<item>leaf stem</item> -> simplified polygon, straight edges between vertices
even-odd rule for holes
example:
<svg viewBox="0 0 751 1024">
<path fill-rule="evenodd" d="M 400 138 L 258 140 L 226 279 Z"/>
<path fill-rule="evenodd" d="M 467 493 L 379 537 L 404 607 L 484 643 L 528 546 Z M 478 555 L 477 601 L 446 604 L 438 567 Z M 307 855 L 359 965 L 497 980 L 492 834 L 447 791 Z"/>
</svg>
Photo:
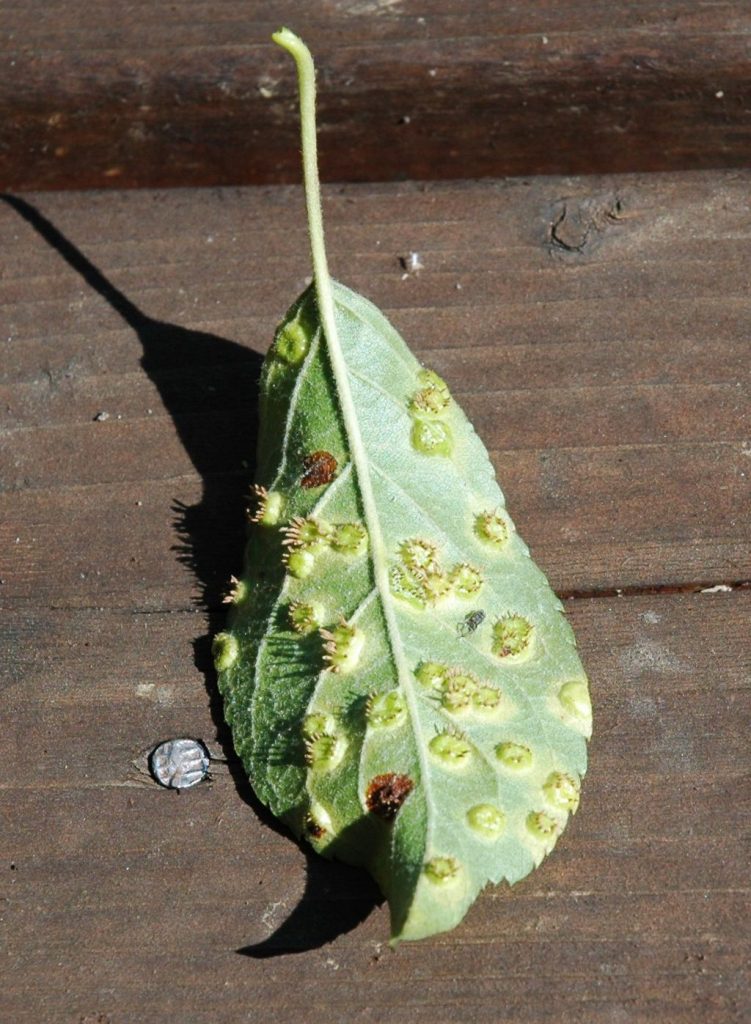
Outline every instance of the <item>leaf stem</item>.
<svg viewBox="0 0 751 1024">
<path fill-rule="evenodd" d="M 271 35 L 272 39 L 293 57 L 297 68 L 300 104 L 303 170 L 306 202 L 313 269 L 320 314 L 325 334 L 329 337 L 335 328 L 334 303 L 325 247 L 318 168 L 315 107 L 316 99 L 315 68 L 311 53 L 302 40 L 286 27 Z"/>
</svg>

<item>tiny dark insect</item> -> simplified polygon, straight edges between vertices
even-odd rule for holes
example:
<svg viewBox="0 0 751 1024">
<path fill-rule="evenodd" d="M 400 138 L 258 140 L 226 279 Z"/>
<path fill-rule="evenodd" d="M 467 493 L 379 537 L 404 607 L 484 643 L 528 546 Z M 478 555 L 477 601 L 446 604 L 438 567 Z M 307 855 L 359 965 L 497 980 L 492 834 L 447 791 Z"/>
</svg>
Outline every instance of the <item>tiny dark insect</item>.
<svg viewBox="0 0 751 1024">
<path fill-rule="evenodd" d="M 486 613 L 480 609 L 469 612 L 457 625 L 457 631 L 460 637 L 465 638 L 475 632 L 485 619 Z"/>
<path fill-rule="evenodd" d="M 331 482 L 339 465 L 333 455 L 325 451 L 316 451 L 306 456 L 303 461 L 304 474 L 301 478 L 301 486 L 308 489 L 318 487 Z"/>
<path fill-rule="evenodd" d="M 413 788 L 413 782 L 408 776 L 401 774 L 387 773 L 373 777 L 369 785 L 366 794 L 366 803 L 369 811 L 384 820 L 389 821 L 394 819 L 402 804 Z"/>
</svg>

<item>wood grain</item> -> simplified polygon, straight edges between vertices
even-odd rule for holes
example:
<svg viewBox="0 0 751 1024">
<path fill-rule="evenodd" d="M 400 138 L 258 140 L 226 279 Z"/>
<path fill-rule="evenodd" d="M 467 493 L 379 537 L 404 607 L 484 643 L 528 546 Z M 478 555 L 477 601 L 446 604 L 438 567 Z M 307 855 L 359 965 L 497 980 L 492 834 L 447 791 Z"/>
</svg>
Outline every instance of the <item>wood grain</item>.
<svg viewBox="0 0 751 1024">
<path fill-rule="evenodd" d="M 325 202 L 332 264 L 339 274 L 382 306 L 419 356 L 445 375 L 490 449 L 517 524 L 568 607 L 593 684 L 597 726 L 581 809 L 546 866 L 512 890 L 488 889 L 456 932 L 388 952 L 386 911 L 364 874 L 305 855 L 258 807 L 231 751 L 209 666 L 208 637 L 221 620 L 220 591 L 241 558 L 244 494 L 252 471 L 256 373 L 277 319 L 305 282 L 308 262 L 299 189 L 42 194 L 0 204 L 4 325 L 0 384 L 2 685 L 7 756 L 0 792 L 4 973 L 0 1017 L 22 1024 L 150 1024 L 169 1015 L 193 1024 L 300 1020 L 542 1022 L 742 1024 L 751 1012 L 749 901 L 749 729 L 751 725 L 749 483 L 749 173 L 329 188 Z M 213 752 L 212 781 L 178 796 L 150 782 L 145 757 L 157 741 L 177 735 L 201 736 Z M 426 269 L 406 278 L 397 257 L 418 249 Z"/>
<path fill-rule="evenodd" d="M 12 189 L 208 185 L 296 181 L 299 174 L 297 119 L 292 64 L 270 41 L 270 33 L 285 23 L 303 35 L 319 64 L 323 170 L 326 180 L 380 180 L 692 169 L 746 165 L 751 134 L 748 38 L 751 14 L 743 0 L 697 4 L 691 0 L 667 0 L 659 5 L 643 0 L 530 0 L 522 5 L 478 0 L 436 0 L 428 6 L 415 0 L 332 0 L 325 4 L 275 3 L 196 0 L 89 4 L 81 0 L 0 2 L 0 181 Z"/>
</svg>

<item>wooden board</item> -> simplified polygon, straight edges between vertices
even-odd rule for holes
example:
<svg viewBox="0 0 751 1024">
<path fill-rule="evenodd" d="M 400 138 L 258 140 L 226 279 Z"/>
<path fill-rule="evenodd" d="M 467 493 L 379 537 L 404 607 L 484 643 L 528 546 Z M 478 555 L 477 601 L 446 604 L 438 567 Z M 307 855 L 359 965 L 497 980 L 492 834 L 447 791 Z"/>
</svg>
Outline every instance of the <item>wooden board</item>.
<svg viewBox="0 0 751 1024">
<path fill-rule="evenodd" d="M 186 0 L 178 5 L 161 0 L 91 4 L 82 0 L 1 0 L 0 7 L 0 178 L 7 189 L 209 185 L 296 181 L 298 176 L 298 133 L 292 62 L 270 42 L 271 32 L 285 24 L 304 36 L 319 64 L 323 172 L 327 181 L 459 178 L 512 174 L 613 172 L 747 166 L 751 136 L 748 38 L 751 12 L 744 0 L 698 4 L 691 0 L 528 0 L 524 3 L 441 0 L 331 0 L 324 4 Z"/>
<path fill-rule="evenodd" d="M 0 204 L 4 325 L 0 388 L 2 683 L 8 753 L 0 798 L 4 970 L 0 1017 L 22 1024 L 151 1024 L 168 1016 L 199 1024 L 298 1020 L 550 1022 L 740 1024 L 751 1014 L 749 899 L 749 730 L 751 726 L 748 341 L 749 173 L 341 188 L 326 191 L 328 237 L 334 271 L 381 305 L 420 357 L 445 375 L 491 451 L 518 526 L 567 604 L 592 681 L 597 729 L 580 812 L 546 865 L 514 889 L 487 890 L 457 931 L 389 952 L 386 911 L 364 874 L 305 855 L 258 806 L 232 754 L 210 670 L 207 639 L 221 620 L 220 589 L 239 561 L 254 431 L 254 382 L 275 323 L 309 274 L 301 197 L 298 188 L 32 195 Z M 159 740 L 179 735 L 203 737 L 214 756 L 211 782 L 179 795 L 156 787 L 146 772 L 146 755 Z M 406 277 L 398 256 L 419 251 L 425 269 Z"/>
</svg>

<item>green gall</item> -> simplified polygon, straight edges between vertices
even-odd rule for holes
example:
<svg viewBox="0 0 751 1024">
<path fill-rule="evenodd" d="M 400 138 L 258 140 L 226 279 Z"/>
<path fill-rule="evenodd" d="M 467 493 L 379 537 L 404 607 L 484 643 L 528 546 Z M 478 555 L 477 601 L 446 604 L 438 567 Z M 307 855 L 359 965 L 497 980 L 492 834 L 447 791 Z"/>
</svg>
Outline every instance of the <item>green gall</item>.
<svg viewBox="0 0 751 1024">
<path fill-rule="evenodd" d="M 505 826 L 505 814 L 497 807 L 488 803 L 481 803 L 472 807 L 467 811 L 466 818 L 470 829 L 483 839 L 490 840 L 496 840 L 502 833 Z"/>
<path fill-rule="evenodd" d="M 418 381 L 423 387 L 434 389 L 448 401 L 450 398 L 450 392 L 447 384 L 438 374 L 431 370 L 427 369 L 421 369 L 418 374 Z"/>
<path fill-rule="evenodd" d="M 509 537 L 509 529 L 506 519 L 497 511 L 479 513 L 475 518 L 474 527 L 475 535 L 484 543 L 497 549 L 501 549 L 507 544 Z"/>
<path fill-rule="evenodd" d="M 450 671 L 447 665 L 434 662 L 422 662 L 418 666 L 415 672 L 416 678 L 423 686 L 438 689 L 442 688 L 448 681 L 450 676 Z"/>
<path fill-rule="evenodd" d="M 336 721 L 332 714 L 324 712 L 313 712 L 305 716 L 302 726 L 302 734 L 304 740 L 309 741 L 320 735 L 328 734 L 332 736 L 336 734 Z"/>
<path fill-rule="evenodd" d="M 214 662 L 214 666 L 217 672 L 223 671 L 232 667 L 237 659 L 239 652 L 239 645 L 236 637 L 227 632 L 221 632 L 213 638 L 212 645 L 212 653 Z"/>
<path fill-rule="evenodd" d="M 441 389 L 433 384 L 429 385 L 415 392 L 412 396 L 409 403 L 409 409 L 412 414 L 419 417 L 427 417 L 438 416 L 445 412 L 450 402 L 450 398 L 447 388 Z"/>
<path fill-rule="evenodd" d="M 415 574 L 425 600 L 429 604 L 434 605 L 444 600 L 450 596 L 452 592 L 451 584 L 448 576 L 440 571 L 426 571 L 422 570 Z"/>
<path fill-rule="evenodd" d="M 324 807 L 318 803 L 314 802 L 305 816 L 304 825 L 304 832 L 309 841 L 314 845 L 331 838 L 332 826 L 332 821 L 330 816 Z"/>
<path fill-rule="evenodd" d="M 498 619 L 493 626 L 492 652 L 500 658 L 515 657 L 529 653 L 533 637 L 533 626 L 523 616 L 510 614 Z"/>
<path fill-rule="evenodd" d="M 435 885 L 444 886 L 456 881 L 460 874 L 461 869 L 459 863 L 456 858 L 448 856 L 438 856 L 432 858 L 425 863 L 423 870 L 426 878 Z"/>
<path fill-rule="evenodd" d="M 324 660 L 328 669 L 335 673 L 345 674 L 351 672 L 358 664 L 365 640 L 363 633 L 355 626 L 347 624 L 343 619 L 333 630 L 321 629 L 320 634 L 324 641 Z"/>
<path fill-rule="evenodd" d="M 428 749 L 435 759 L 445 767 L 452 768 L 463 767 L 468 763 L 471 753 L 471 746 L 465 739 L 450 732 L 441 732 L 432 738 L 428 745 Z"/>
<path fill-rule="evenodd" d="M 403 695 L 397 690 L 393 690 L 386 693 L 370 696 L 367 705 L 367 718 L 368 724 L 374 727 L 393 727 L 401 724 L 407 719 L 407 710 Z"/>
<path fill-rule="evenodd" d="M 591 704 L 587 684 L 582 681 L 571 681 L 566 683 L 560 688 L 558 696 L 561 704 L 565 710 L 575 717 L 585 722 L 591 720 Z"/>
<path fill-rule="evenodd" d="M 473 674 L 454 668 L 451 672 L 445 688 L 451 688 L 465 693 L 471 698 L 476 691 L 478 684 L 478 680 Z"/>
<path fill-rule="evenodd" d="M 413 538 L 404 541 L 399 545 L 398 554 L 405 567 L 409 570 L 435 570 L 438 566 L 438 550 L 436 545 L 429 541 L 419 538 Z"/>
<path fill-rule="evenodd" d="M 322 613 L 320 608 L 316 605 L 310 603 L 298 601 L 294 601 L 290 603 L 288 612 L 290 624 L 293 630 L 301 635 L 306 635 L 315 631 L 322 625 Z"/>
<path fill-rule="evenodd" d="M 500 690 L 494 686 L 484 685 L 477 688 L 472 697 L 472 702 L 474 710 L 481 714 L 491 714 L 499 709 L 502 701 L 502 696 Z"/>
<path fill-rule="evenodd" d="M 546 813 L 541 811 L 536 811 L 529 814 L 526 820 L 527 829 L 534 838 L 546 845 L 552 845 L 560 832 L 560 825 L 558 821 Z"/>
<path fill-rule="evenodd" d="M 526 746 L 511 741 L 501 743 L 495 747 L 496 757 L 507 767 L 513 770 L 520 770 L 525 769 L 531 766 L 533 759 L 532 751 Z"/>
<path fill-rule="evenodd" d="M 542 788 L 546 799 L 551 806 L 560 811 L 575 812 L 578 806 L 580 787 L 578 781 L 566 772 L 555 771 L 549 775 Z"/>
<path fill-rule="evenodd" d="M 310 576 L 313 571 L 315 564 L 315 559 L 314 555 L 310 550 L 299 548 L 289 550 L 284 559 L 288 572 L 293 576 L 299 579 L 304 579 Z"/>
<path fill-rule="evenodd" d="M 283 544 L 287 547 L 303 549 L 315 554 L 327 546 L 333 531 L 329 525 L 311 517 L 309 518 L 295 517 L 283 530 L 285 537 Z"/>
<path fill-rule="evenodd" d="M 454 594 L 463 599 L 473 598 L 481 589 L 483 582 L 482 574 L 478 569 L 466 563 L 462 563 L 454 566 L 449 575 L 449 581 Z"/>
<path fill-rule="evenodd" d="M 391 595 L 410 605 L 416 610 L 424 610 L 426 602 L 420 584 L 411 574 L 400 565 L 396 565 L 389 570 L 389 584 Z"/>
<path fill-rule="evenodd" d="M 441 706 L 450 713 L 455 714 L 460 714 L 470 709 L 471 705 L 471 697 L 463 688 L 455 688 L 450 682 L 443 690 L 441 697 Z"/>
<path fill-rule="evenodd" d="M 243 580 L 238 580 L 234 575 L 230 577 L 230 582 L 228 592 L 222 599 L 222 603 L 238 605 L 247 599 L 249 592 L 248 584 Z"/>
<path fill-rule="evenodd" d="M 305 330 L 299 321 L 292 321 L 283 325 L 277 335 L 273 351 L 276 356 L 290 366 L 298 366 L 303 360 L 308 351 L 310 344 L 310 340 Z"/>
<path fill-rule="evenodd" d="M 338 553 L 353 558 L 362 555 L 366 552 L 368 544 L 368 538 L 366 529 L 360 522 L 338 524 L 334 527 L 330 542 L 332 549 Z"/>
<path fill-rule="evenodd" d="M 417 419 L 413 424 L 410 437 L 412 445 L 420 454 L 447 456 L 451 455 L 453 448 L 453 440 L 451 431 L 448 425 L 441 421 L 434 421 L 422 419 Z"/>
<path fill-rule="evenodd" d="M 277 492 L 270 492 L 264 487 L 260 485 L 254 485 L 252 490 L 257 500 L 257 507 L 250 521 L 266 527 L 276 526 L 280 520 L 284 506 L 283 496 Z"/>
<path fill-rule="evenodd" d="M 340 764 L 346 750 L 346 742 L 341 736 L 324 733 L 308 738 L 305 743 L 306 761 L 311 771 L 330 772 Z"/>
</svg>

